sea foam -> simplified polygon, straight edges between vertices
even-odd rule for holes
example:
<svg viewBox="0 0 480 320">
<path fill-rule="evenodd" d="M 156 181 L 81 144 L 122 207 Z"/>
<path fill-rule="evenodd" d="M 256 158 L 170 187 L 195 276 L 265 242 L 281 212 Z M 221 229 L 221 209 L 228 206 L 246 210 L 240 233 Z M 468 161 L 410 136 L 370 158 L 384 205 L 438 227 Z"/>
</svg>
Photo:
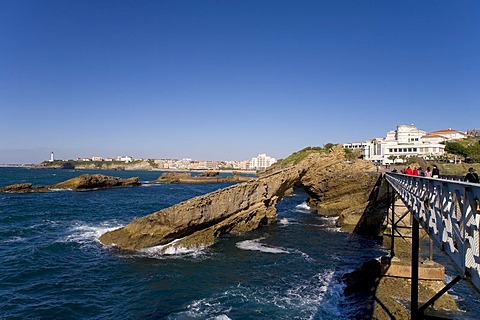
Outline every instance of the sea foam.
<svg viewBox="0 0 480 320">
<path fill-rule="evenodd" d="M 92 226 L 93 225 L 84 224 L 81 222 L 77 222 L 74 226 L 69 229 L 69 234 L 61 242 L 76 242 L 82 244 L 97 242 L 100 236 L 105 233 L 122 227 L 125 225 L 121 225 L 116 222 L 103 222 L 100 226 L 96 225 Z"/>
<path fill-rule="evenodd" d="M 295 205 L 295 209 L 299 210 L 297 211 L 306 212 L 310 212 L 311 209 L 306 202 L 304 202 L 300 204 L 296 206 Z"/>
<path fill-rule="evenodd" d="M 252 240 L 247 240 L 236 243 L 236 247 L 243 250 L 259 251 L 267 253 L 279 254 L 280 253 L 290 253 L 290 252 L 283 248 L 279 247 L 269 246 L 261 243 L 260 241 L 264 240 L 266 238 L 264 237 Z"/>
</svg>

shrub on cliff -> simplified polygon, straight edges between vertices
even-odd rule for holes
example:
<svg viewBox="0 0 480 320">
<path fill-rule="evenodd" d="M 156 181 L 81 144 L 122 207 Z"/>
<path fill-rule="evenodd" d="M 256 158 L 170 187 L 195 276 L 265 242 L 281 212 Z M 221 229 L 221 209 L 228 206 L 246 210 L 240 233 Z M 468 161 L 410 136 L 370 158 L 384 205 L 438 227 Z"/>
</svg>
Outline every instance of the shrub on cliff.
<svg viewBox="0 0 480 320">
<path fill-rule="evenodd" d="M 313 153 L 327 153 L 334 145 L 330 143 L 327 143 L 323 148 L 321 147 L 307 147 L 299 151 L 292 153 L 291 155 L 286 158 L 279 161 L 280 166 L 285 166 L 291 164 L 296 164 L 303 160 L 309 155 Z"/>
</svg>

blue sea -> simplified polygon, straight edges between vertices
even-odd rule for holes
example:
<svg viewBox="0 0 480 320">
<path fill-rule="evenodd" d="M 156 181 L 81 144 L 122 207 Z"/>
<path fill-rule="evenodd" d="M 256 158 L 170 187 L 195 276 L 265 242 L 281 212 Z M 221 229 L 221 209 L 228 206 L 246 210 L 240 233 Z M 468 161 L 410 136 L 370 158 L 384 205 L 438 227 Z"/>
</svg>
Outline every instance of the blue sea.
<svg viewBox="0 0 480 320">
<path fill-rule="evenodd" d="M 305 202 L 307 195 L 300 189 L 277 204 L 278 222 L 245 234 L 224 236 L 208 248 L 162 254 L 154 249 L 126 252 L 103 246 L 97 239 L 106 231 L 121 227 L 133 220 L 184 200 L 225 187 L 230 184 L 187 185 L 181 184 L 153 184 L 148 182 L 157 178 L 162 172 L 146 171 L 87 171 L 11 168 L 0 168 L 0 186 L 21 182 L 31 182 L 35 185 L 53 184 L 86 173 L 101 173 L 123 177 L 139 176 L 143 184 L 139 187 L 80 192 L 64 191 L 24 194 L 0 194 L 0 315 L 0 319 L 340 319 L 359 319 L 365 316 L 359 304 L 344 297 L 342 275 L 355 269 L 371 258 L 377 258 L 387 253 L 378 242 L 340 232 L 335 226 L 335 218 L 323 218 L 309 211 Z M 462 310 L 462 319 L 479 319 L 478 299 L 464 283 L 449 292 L 456 296 Z"/>
</svg>

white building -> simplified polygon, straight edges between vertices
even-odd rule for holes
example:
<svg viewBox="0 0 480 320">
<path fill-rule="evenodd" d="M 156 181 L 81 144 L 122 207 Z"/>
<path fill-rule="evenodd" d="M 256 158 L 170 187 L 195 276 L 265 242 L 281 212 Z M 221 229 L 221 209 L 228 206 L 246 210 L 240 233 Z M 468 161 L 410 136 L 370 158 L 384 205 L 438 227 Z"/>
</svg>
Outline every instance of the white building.
<svg viewBox="0 0 480 320">
<path fill-rule="evenodd" d="M 52 151 L 51 153 L 49 162 L 53 162 L 54 160 L 54 152 Z"/>
<path fill-rule="evenodd" d="M 276 162 L 275 158 L 270 157 L 265 154 L 259 154 L 258 156 L 251 159 L 250 164 L 250 169 L 265 169 L 270 166 Z"/>
<path fill-rule="evenodd" d="M 134 158 L 130 156 L 120 156 L 116 158 L 116 161 L 121 161 L 127 163 L 133 162 L 134 160 Z"/>
<path fill-rule="evenodd" d="M 440 130 L 427 134 L 427 132 L 420 130 L 413 125 L 399 125 L 396 130 L 392 130 L 388 132 L 385 138 L 377 138 L 360 143 L 350 143 L 342 145 L 347 149 L 360 150 L 364 159 L 381 164 L 402 163 L 405 158 L 416 156 L 422 157 L 426 159 L 444 155 L 445 151 L 445 141 L 467 138 L 466 134 L 459 131 L 450 129 L 446 130 Z"/>
</svg>

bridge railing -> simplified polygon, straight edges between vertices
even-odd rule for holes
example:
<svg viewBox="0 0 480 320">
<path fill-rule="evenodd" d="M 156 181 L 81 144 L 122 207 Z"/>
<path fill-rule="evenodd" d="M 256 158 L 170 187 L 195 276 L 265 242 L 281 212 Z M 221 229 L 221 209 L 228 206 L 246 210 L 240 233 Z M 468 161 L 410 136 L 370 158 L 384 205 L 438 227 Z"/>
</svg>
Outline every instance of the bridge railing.
<svg viewBox="0 0 480 320">
<path fill-rule="evenodd" d="M 465 278 L 469 279 L 480 292 L 480 217 L 479 213 L 480 195 L 480 184 L 414 176 L 395 173 L 386 173 L 386 179 L 400 196 L 405 205 L 431 237 L 448 255 Z"/>
</svg>

